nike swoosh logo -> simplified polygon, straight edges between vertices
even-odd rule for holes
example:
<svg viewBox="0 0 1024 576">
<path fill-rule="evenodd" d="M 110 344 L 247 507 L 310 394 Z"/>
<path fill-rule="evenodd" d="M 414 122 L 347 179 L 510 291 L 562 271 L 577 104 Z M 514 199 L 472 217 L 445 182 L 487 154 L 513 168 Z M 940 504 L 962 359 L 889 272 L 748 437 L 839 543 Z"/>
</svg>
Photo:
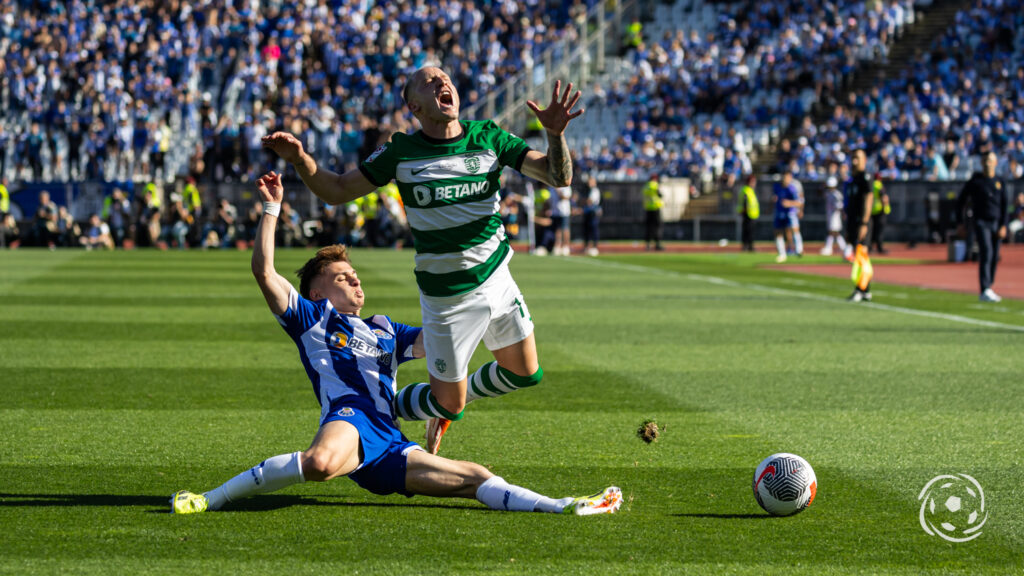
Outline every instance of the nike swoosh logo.
<svg viewBox="0 0 1024 576">
<path fill-rule="evenodd" d="M 418 169 L 412 169 L 411 172 L 412 175 L 417 175 L 430 168 L 428 167 L 430 166 Z"/>
</svg>

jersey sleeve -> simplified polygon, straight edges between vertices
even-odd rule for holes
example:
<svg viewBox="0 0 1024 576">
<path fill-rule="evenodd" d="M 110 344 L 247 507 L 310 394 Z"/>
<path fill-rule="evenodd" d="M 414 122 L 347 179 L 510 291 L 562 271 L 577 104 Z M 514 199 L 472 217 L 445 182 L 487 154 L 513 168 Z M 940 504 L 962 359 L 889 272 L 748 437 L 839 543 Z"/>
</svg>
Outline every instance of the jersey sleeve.
<svg viewBox="0 0 1024 576">
<path fill-rule="evenodd" d="M 322 319 L 324 310 L 323 303 L 314 302 L 304 298 L 292 287 L 289 293 L 287 309 L 280 315 L 274 315 L 285 330 L 294 340 L 298 340 L 305 333 Z"/>
<path fill-rule="evenodd" d="M 392 321 L 392 325 L 395 331 L 396 345 L 395 349 L 399 364 L 415 359 L 413 355 L 413 346 L 417 338 L 422 331 L 421 327 L 414 327 Z"/>
<path fill-rule="evenodd" d="M 375 186 L 382 187 L 389 183 L 396 176 L 397 160 L 394 151 L 394 142 L 390 141 L 381 145 L 369 156 L 359 164 L 359 169 Z"/>
<path fill-rule="evenodd" d="M 500 127 L 490 119 L 487 123 L 487 129 L 492 135 L 491 142 L 502 166 L 509 166 L 517 170 L 521 170 L 522 162 L 526 154 L 530 149 L 529 145 L 522 139 L 515 135 L 508 132 Z"/>
</svg>

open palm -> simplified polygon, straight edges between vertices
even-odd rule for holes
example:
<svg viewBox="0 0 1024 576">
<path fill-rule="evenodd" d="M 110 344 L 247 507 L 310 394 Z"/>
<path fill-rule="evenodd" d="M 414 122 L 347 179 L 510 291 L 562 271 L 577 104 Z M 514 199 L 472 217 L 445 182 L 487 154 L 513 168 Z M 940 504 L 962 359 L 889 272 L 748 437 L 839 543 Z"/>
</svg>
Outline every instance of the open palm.
<svg viewBox="0 0 1024 576">
<path fill-rule="evenodd" d="M 572 108 L 576 105 L 582 94 L 578 90 L 572 95 L 573 84 L 569 83 L 564 92 L 560 97 L 561 82 L 556 80 L 550 104 L 542 110 L 538 104 L 532 101 L 527 101 L 527 105 L 536 115 L 539 121 L 549 133 L 559 135 L 563 133 L 571 120 L 583 114 L 584 108 L 572 113 Z"/>
</svg>

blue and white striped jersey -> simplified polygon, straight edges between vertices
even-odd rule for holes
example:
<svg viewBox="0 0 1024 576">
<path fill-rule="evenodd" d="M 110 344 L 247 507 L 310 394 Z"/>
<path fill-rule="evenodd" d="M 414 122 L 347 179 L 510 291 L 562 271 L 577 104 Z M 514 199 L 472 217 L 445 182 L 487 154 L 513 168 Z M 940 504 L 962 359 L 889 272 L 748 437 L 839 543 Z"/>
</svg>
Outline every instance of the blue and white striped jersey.
<svg viewBox="0 0 1024 576">
<path fill-rule="evenodd" d="M 301 297 L 293 287 L 290 292 L 287 310 L 277 318 L 288 334 L 297 344 L 301 359 L 322 409 L 321 420 L 326 417 L 332 402 L 342 397 L 355 396 L 370 401 L 379 413 L 390 421 L 395 419 L 393 404 L 396 392 L 395 381 L 398 365 L 413 358 L 413 345 L 422 329 L 392 322 L 387 316 L 375 315 L 365 319 L 338 312 L 328 300 L 311 301 Z"/>
</svg>

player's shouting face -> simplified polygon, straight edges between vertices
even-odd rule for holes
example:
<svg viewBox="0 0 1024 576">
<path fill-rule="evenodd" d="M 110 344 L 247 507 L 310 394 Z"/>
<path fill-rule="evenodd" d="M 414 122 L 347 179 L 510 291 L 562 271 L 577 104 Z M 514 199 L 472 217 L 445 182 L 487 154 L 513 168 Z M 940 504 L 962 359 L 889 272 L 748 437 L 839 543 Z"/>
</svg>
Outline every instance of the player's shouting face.
<svg viewBox="0 0 1024 576">
<path fill-rule="evenodd" d="M 337 310 L 344 314 L 358 314 L 364 305 L 365 297 L 355 270 L 348 262 L 338 261 L 330 264 L 323 271 L 311 284 L 310 295 L 312 300 L 328 299 Z"/>
<path fill-rule="evenodd" d="M 409 108 L 417 118 L 438 122 L 444 122 L 458 119 L 460 107 L 459 95 L 450 78 L 444 71 L 435 67 L 426 67 L 415 72 L 408 82 L 405 93 L 406 100 Z"/>
</svg>

